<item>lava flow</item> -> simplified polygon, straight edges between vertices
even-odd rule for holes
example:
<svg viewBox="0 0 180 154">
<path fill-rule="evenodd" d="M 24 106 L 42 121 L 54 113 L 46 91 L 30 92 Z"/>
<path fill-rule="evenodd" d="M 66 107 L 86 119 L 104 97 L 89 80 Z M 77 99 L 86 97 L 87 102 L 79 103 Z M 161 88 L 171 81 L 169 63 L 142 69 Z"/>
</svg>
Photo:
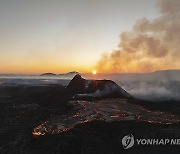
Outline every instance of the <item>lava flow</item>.
<svg viewBox="0 0 180 154">
<path fill-rule="evenodd" d="M 156 111 L 151 111 L 146 109 L 141 106 L 130 103 L 127 102 L 127 99 L 103 99 L 105 100 L 87 101 L 77 100 L 68 102 L 69 104 L 73 106 L 73 111 L 72 115 L 68 115 L 59 117 L 55 117 L 51 120 L 40 125 L 35 128 L 33 134 L 35 135 L 56 134 L 64 132 L 69 130 L 80 124 L 97 120 L 109 122 L 116 121 L 128 121 L 132 120 L 148 122 L 148 123 L 161 124 L 176 124 L 180 121 L 179 120 L 178 116 L 169 114 L 165 112 Z"/>
</svg>

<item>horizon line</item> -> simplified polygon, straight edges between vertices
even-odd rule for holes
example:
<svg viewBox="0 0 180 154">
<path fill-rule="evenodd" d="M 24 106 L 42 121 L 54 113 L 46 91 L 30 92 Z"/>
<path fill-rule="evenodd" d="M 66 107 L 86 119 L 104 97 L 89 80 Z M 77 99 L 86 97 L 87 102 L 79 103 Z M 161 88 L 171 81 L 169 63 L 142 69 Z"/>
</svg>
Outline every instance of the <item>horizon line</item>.
<svg viewBox="0 0 180 154">
<path fill-rule="evenodd" d="M 62 75 L 72 72 L 77 72 L 79 74 L 92 74 L 92 72 L 87 72 L 89 73 L 81 72 L 83 73 L 76 71 L 68 71 L 70 72 L 63 73 L 59 72 L 61 73 L 48 72 L 38 73 L 0 73 L 0 75 L 39 75 L 47 73 L 51 73 L 57 75 Z M 114 74 L 144 74 L 153 73 L 161 71 L 180 71 L 180 69 L 167 69 L 163 70 L 159 70 L 146 72 L 121 72 L 107 73 L 102 73 L 104 72 L 98 73 L 97 71 L 97 74 L 105 74 L 109 75 Z"/>
</svg>

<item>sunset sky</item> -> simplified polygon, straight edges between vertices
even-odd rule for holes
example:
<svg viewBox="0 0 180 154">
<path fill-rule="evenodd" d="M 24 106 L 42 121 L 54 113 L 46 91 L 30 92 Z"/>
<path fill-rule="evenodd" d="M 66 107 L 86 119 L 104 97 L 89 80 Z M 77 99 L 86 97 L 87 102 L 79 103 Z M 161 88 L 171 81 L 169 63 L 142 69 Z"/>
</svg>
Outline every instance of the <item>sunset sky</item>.
<svg viewBox="0 0 180 154">
<path fill-rule="evenodd" d="M 144 46 L 148 45 L 148 50 L 143 48 L 142 47 L 142 42 L 136 44 L 135 50 L 139 50 L 133 53 L 133 57 L 138 58 L 130 64 L 125 63 L 133 58 L 128 56 L 131 52 L 129 46 L 133 44 L 132 40 L 139 38 L 140 31 L 137 27 L 146 24 L 150 21 L 158 19 L 164 12 L 167 14 L 167 10 L 165 5 L 161 3 L 160 10 L 158 4 L 157 5 L 158 0 L 0 0 L 0 73 L 26 73 L 30 74 L 47 72 L 62 73 L 70 71 L 90 72 L 96 68 L 99 72 L 141 72 L 152 71 L 158 69 L 167 69 L 180 68 L 180 65 L 175 57 L 177 56 L 175 49 L 169 52 L 164 50 L 164 36 L 163 41 L 158 37 L 161 35 L 157 35 L 159 44 L 156 44 L 154 40 L 149 38 L 145 37 L 144 33 L 152 35 L 154 38 L 154 33 L 159 34 L 165 33 L 153 28 L 148 28 L 148 31 L 143 29 L 143 34 L 141 38 L 145 40 Z M 131 31 L 134 35 L 130 39 L 122 33 L 126 31 Z M 115 61 L 110 62 L 113 55 L 117 55 Z M 152 54 L 150 50 L 157 51 L 161 53 Z M 145 16 L 148 20 L 137 21 Z M 150 43 L 153 46 L 159 46 L 155 49 L 150 48 Z M 150 24 L 152 25 L 145 27 L 154 27 L 155 23 Z M 176 30 L 179 30 L 179 23 L 176 23 L 178 26 Z M 176 43 L 172 42 L 172 46 L 176 46 Z M 119 52 L 123 53 L 119 59 Z M 161 59 L 162 65 L 156 63 L 160 61 Z M 131 40 L 131 42 L 127 44 L 127 40 Z M 147 65 L 149 60 L 151 65 L 152 66 Z M 163 51 L 169 54 L 162 54 Z M 171 66 L 170 61 L 174 61 Z M 174 1 L 179 4 L 178 0 Z M 177 13 L 175 11 L 172 16 Z M 135 31 L 132 27 L 136 27 Z M 146 66 L 142 68 L 142 64 Z M 141 53 L 138 52 L 142 49 Z M 179 7 L 180 5 L 175 5 Z M 163 12 L 164 7 L 165 11 Z"/>
</svg>

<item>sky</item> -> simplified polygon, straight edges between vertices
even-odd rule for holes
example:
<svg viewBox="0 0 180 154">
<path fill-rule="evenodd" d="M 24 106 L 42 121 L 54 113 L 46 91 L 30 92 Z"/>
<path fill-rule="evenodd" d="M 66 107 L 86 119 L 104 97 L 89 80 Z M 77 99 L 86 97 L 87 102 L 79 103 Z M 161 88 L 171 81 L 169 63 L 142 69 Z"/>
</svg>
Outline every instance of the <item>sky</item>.
<svg viewBox="0 0 180 154">
<path fill-rule="evenodd" d="M 46 72 L 63 73 L 71 71 L 77 71 L 87 73 L 95 69 L 101 72 L 102 62 L 106 64 L 106 60 L 110 60 L 110 58 L 103 59 L 104 53 L 111 52 L 115 50 L 119 50 L 120 38 L 121 34 L 126 31 L 132 31 L 133 27 L 137 20 L 145 17 L 150 21 L 159 17 L 161 12 L 159 12 L 157 4 L 158 0 L 0 0 L 0 73 L 25 73 L 29 74 Z M 118 67 L 115 72 L 128 72 L 138 71 L 137 66 L 135 70 L 134 68 L 125 70 Z M 111 68 L 114 63 L 103 69 L 102 72 L 111 72 L 116 68 Z M 171 66 L 176 68 L 180 67 L 176 65 Z M 160 69 L 164 67 L 156 67 Z M 143 68 L 141 71 L 145 71 Z M 149 71 L 152 69 L 146 69 Z"/>
</svg>

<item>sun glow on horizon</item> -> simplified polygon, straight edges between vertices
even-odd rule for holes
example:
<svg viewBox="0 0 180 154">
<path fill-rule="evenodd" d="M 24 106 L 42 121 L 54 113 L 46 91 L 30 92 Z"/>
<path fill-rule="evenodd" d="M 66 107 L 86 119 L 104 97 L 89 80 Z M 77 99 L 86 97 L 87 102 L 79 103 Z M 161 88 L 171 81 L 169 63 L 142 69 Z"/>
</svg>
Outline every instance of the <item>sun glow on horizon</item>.
<svg viewBox="0 0 180 154">
<path fill-rule="evenodd" d="M 93 75 L 96 75 L 97 73 L 96 69 L 95 71 L 94 69 L 92 72 Z"/>
</svg>

